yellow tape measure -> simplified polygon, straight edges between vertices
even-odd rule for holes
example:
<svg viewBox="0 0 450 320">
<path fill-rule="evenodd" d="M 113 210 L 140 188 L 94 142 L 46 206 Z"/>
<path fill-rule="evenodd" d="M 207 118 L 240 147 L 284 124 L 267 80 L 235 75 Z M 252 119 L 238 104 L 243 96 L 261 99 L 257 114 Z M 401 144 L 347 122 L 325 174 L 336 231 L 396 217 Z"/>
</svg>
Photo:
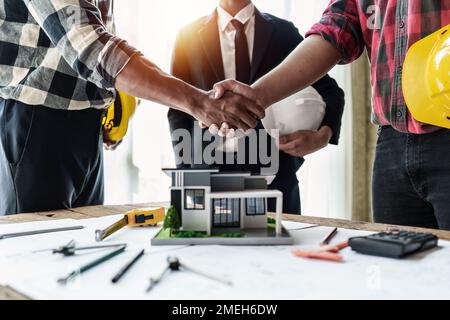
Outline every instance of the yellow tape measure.
<svg viewBox="0 0 450 320">
<path fill-rule="evenodd" d="M 165 215 L 165 209 L 162 207 L 158 208 L 152 208 L 138 209 L 130 211 L 125 213 L 124 217 L 104 230 L 96 230 L 95 233 L 96 241 L 101 241 L 118 231 L 124 227 L 134 227 L 155 226 L 160 222 L 164 221 Z"/>
</svg>

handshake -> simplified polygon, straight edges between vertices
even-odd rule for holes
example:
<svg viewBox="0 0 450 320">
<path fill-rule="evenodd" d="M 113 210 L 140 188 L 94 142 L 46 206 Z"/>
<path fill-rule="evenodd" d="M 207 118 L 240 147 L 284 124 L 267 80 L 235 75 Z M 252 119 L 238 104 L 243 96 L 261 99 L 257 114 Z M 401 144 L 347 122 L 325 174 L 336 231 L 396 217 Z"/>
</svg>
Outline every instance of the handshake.
<svg viewBox="0 0 450 320">
<path fill-rule="evenodd" d="M 234 80 L 227 80 L 217 83 L 207 97 L 203 99 L 204 102 L 194 110 L 192 114 L 199 121 L 202 128 L 208 128 L 212 134 L 230 138 L 241 135 L 248 130 L 256 127 L 258 121 L 265 117 L 265 111 L 269 106 L 270 103 L 266 102 L 264 94 L 249 86 Z M 331 127 L 323 126 L 318 131 L 302 130 L 280 137 L 278 144 L 279 149 L 292 156 L 298 157 L 302 157 L 315 152 L 327 146 L 333 134 Z"/>
<path fill-rule="evenodd" d="M 265 117 L 265 111 L 266 107 L 254 89 L 249 86 L 233 80 L 226 80 L 216 84 L 211 92 L 208 93 L 208 97 L 201 106 L 199 106 L 194 115 L 199 121 L 202 128 L 210 128 L 211 133 L 223 136 L 234 137 L 236 130 L 245 131 L 255 128 L 258 121 Z"/>
</svg>

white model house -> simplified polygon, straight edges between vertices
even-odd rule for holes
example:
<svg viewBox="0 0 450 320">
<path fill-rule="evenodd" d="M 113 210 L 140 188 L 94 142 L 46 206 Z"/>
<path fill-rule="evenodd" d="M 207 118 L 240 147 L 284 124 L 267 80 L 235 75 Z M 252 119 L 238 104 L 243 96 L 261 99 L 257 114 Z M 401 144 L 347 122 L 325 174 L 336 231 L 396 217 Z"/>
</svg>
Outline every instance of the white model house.
<svg viewBox="0 0 450 320">
<path fill-rule="evenodd" d="M 277 190 L 268 190 L 267 186 L 274 177 L 254 176 L 244 173 L 219 173 L 219 170 L 211 169 L 164 169 L 163 171 L 172 178 L 171 197 L 171 203 L 179 213 L 183 231 L 206 232 L 209 236 L 229 230 L 263 230 L 268 228 L 267 221 L 267 200 L 273 197 L 276 201 L 276 221 L 275 236 L 281 236 L 282 232 L 281 222 L 282 218 L 282 204 L 283 194 Z"/>
</svg>

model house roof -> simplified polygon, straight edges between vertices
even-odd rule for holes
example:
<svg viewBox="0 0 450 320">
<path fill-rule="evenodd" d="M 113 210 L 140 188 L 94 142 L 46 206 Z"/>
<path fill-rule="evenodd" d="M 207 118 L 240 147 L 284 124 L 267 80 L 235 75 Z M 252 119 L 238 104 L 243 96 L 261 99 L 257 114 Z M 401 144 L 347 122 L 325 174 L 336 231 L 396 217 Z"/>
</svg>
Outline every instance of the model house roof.
<svg viewBox="0 0 450 320">
<path fill-rule="evenodd" d="M 179 169 L 175 168 L 165 168 L 161 170 L 170 177 L 172 173 L 218 173 L 219 171 L 219 169 L 210 169 L 204 168 L 206 169 L 187 168 L 183 168 Z"/>
<path fill-rule="evenodd" d="M 232 172 L 234 171 L 226 172 L 222 172 L 218 169 L 212 168 L 163 168 L 162 171 L 166 173 L 170 177 L 174 173 L 197 173 L 201 174 L 208 173 L 213 177 L 218 178 L 229 178 L 236 177 L 234 178 L 242 177 L 246 179 L 265 179 L 268 184 L 272 183 L 276 176 L 264 175 L 253 175 L 249 172 Z"/>
<path fill-rule="evenodd" d="M 210 193 L 210 197 L 211 199 L 234 198 L 271 198 L 282 197 L 282 192 L 278 190 L 262 190 L 258 189 L 256 190 L 231 191 L 216 192 L 212 192 Z"/>
<path fill-rule="evenodd" d="M 249 172 L 222 172 L 218 173 L 213 173 L 214 177 L 251 177 L 251 173 Z"/>
<path fill-rule="evenodd" d="M 163 168 L 162 171 L 170 173 L 173 172 L 203 172 L 218 173 L 219 171 L 219 169 L 212 169 L 206 168 L 202 169 L 192 168 L 179 168 L 181 169 L 175 168 Z"/>
</svg>

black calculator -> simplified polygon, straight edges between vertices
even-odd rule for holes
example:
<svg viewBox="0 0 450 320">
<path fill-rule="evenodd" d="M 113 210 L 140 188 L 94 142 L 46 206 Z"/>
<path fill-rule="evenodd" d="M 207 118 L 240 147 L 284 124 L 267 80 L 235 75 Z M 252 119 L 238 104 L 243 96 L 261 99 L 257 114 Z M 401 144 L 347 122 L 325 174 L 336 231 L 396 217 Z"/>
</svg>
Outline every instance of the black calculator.
<svg viewBox="0 0 450 320">
<path fill-rule="evenodd" d="M 383 232 L 367 236 L 350 238 L 349 241 L 349 246 L 355 251 L 363 254 L 393 258 L 402 258 L 415 253 L 431 249 L 438 246 L 438 238 L 434 235 L 430 233 L 413 232 L 405 231 L 391 231 L 387 232 Z"/>
</svg>

